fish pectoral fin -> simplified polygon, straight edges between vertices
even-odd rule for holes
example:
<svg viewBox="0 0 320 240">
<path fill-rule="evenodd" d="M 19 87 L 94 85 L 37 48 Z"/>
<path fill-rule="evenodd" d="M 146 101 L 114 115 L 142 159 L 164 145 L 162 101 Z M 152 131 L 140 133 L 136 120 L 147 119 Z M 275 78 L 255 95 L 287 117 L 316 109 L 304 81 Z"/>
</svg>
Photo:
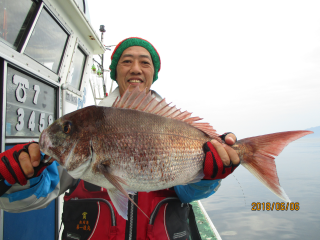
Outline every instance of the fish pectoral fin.
<svg viewBox="0 0 320 240">
<path fill-rule="evenodd" d="M 113 176 L 115 180 L 119 182 L 125 184 L 123 185 L 129 186 L 126 182 L 125 180 L 120 177 L 116 176 Z"/>
<path fill-rule="evenodd" d="M 129 198 L 128 191 L 125 190 L 120 183 L 122 183 L 128 186 L 128 185 L 125 181 L 125 180 L 120 177 L 113 175 L 112 174 L 103 172 L 104 175 L 109 182 L 115 187 L 118 192 L 118 194 L 116 191 L 114 195 L 113 193 L 114 199 L 114 200 L 110 197 L 119 214 L 125 219 L 127 220 L 127 212 L 128 205 L 127 203 L 129 199 L 149 220 L 149 218 L 139 207 L 130 197 Z M 122 196 L 123 196 L 127 199 L 125 201 Z M 118 208 L 115 206 L 118 205 Z"/>
<path fill-rule="evenodd" d="M 200 182 L 203 178 L 205 175 L 203 172 L 203 169 L 199 170 L 197 174 L 192 177 L 190 181 L 185 184 L 187 184 Z"/>
</svg>

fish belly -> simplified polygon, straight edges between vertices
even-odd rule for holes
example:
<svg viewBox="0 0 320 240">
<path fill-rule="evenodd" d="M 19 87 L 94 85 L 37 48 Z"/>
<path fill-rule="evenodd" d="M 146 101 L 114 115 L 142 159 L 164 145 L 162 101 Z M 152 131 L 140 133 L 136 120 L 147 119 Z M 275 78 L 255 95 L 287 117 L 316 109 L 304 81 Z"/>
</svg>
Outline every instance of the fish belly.
<svg viewBox="0 0 320 240">
<path fill-rule="evenodd" d="M 152 154 L 146 154 L 146 156 L 138 159 L 136 155 L 124 154 L 125 156 L 121 154 L 117 157 L 113 156 L 112 160 L 108 168 L 108 172 L 115 176 L 119 177 L 125 181 L 127 185 L 121 183 L 123 188 L 130 191 L 141 191 L 146 192 L 159 190 L 169 188 L 178 185 L 186 184 L 196 178 L 199 172 L 203 172 L 203 161 L 204 155 L 200 152 L 197 154 L 186 151 L 183 153 L 165 153 L 152 156 Z M 95 163 L 92 163 L 92 166 L 82 175 L 81 179 L 110 190 L 115 187 L 107 180 L 103 174 L 96 171 Z"/>
</svg>

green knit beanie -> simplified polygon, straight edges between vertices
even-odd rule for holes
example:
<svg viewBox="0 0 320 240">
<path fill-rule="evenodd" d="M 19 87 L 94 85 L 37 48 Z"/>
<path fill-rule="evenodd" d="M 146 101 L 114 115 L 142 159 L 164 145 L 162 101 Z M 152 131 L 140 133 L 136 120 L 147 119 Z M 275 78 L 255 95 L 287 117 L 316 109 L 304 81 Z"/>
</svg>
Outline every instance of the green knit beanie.
<svg viewBox="0 0 320 240">
<path fill-rule="evenodd" d="M 158 73 L 160 70 L 161 64 L 160 57 L 157 51 L 151 43 L 141 38 L 136 37 L 132 37 L 123 40 L 115 48 L 111 57 L 111 63 L 110 67 L 109 67 L 111 71 L 110 74 L 111 80 L 112 78 L 115 82 L 116 80 L 116 68 L 119 60 L 124 50 L 132 46 L 140 46 L 146 49 L 150 54 L 153 62 L 154 68 L 154 73 L 153 82 L 155 82 L 158 78 Z"/>
</svg>

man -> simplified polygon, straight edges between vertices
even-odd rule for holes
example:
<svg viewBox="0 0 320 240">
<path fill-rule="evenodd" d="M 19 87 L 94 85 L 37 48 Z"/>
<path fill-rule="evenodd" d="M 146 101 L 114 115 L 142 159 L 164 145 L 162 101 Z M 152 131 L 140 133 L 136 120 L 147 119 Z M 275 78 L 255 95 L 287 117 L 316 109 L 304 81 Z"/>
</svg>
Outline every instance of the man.
<svg viewBox="0 0 320 240">
<path fill-rule="evenodd" d="M 150 218 L 148 219 L 129 202 L 128 222 L 116 213 L 114 215 L 110 203 L 106 208 L 103 203 L 111 202 L 107 192 L 100 188 L 82 181 L 75 181 L 64 171 L 54 163 L 47 167 L 36 172 L 36 177 L 43 175 L 53 176 L 50 184 L 56 183 L 54 190 L 41 193 L 42 198 L 37 200 L 32 204 L 24 199 L 24 204 L 20 199 L 10 203 L 4 198 L 0 198 L 0 206 L 7 211 L 15 211 L 12 205 L 19 206 L 19 212 L 44 207 L 53 199 L 72 186 L 72 190 L 65 197 L 63 222 L 65 227 L 64 237 L 70 236 L 74 238 L 78 235 L 86 237 L 80 239 L 153 239 L 162 239 L 162 234 L 171 238 L 169 221 L 181 223 L 181 231 L 186 234 L 180 237 L 186 237 L 188 231 L 182 231 L 189 228 L 183 224 L 188 222 L 179 218 L 172 220 L 175 216 L 163 219 L 163 215 L 168 216 L 172 212 L 176 211 L 177 206 L 182 206 L 177 211 L 189 211 L 188 207 L 184 208 L 182 203 L 186 203 L 212 195 L 220 184 L 220 180 L 230 174 L 238 165 L 240 161 L 236 152 L 226 144 L 222 144 L 215 140 L 204 144 L 204 150 L 206 154 L 204 165 L 204 179 L 199 182 L 183 186 L 176 186 L 170 189 L 146 193 L 139 193 L 130 196 Z M 110 67 L 112 79 L 117 81 L 119 87 L 107 98 L 101 101 L 100 105 L 110 107 L 117 97 L 122 95 L 127 88 L 132 89 L 137 86 L 142 90 L 149 91 L 153 82 L 157 80 L 161 64 L 159 55 L 155 48 L 148 41 L 138 38 L 128 38 L 119 43 L 112 54 Z M 12 175 L 10 179 L 11 183 L 17 182 L 25 185 L 27 178 L 23 179 L 22 171 L 28 178 L 32 178 L 35 173 L 34 168 L 38 167 L 41 156 L 38 144 L 32 143 L 27 145 L 16 146 L 11 152 L 2 153 L 1 158 L 6 157 L 14 168 L 8 170 Z M 93 219 L 96 225 L 90 225 L 88 221 L 76 220 L 71 220 L 78 214 L 82 214 L 88 211 L 90 216 L 95 215 Z M 235 134 L 226 134 L 222 136 L 227 144 L 231 145 L 236 141 Z M 8 171 L 0 169 L 0 174 L 8 176 Z M 153 91 L 153 95 L 160 101 L 161 97 Z M 17 190 L 10 190 L 9 195 L 15 195 Z M 177 215 L 186 215 L 186 212 L 177 212 Z M 167 222 L 166 228 L 160 227 Z M 99 211 L 95 209 L 98 202 Z M 18 161 L 21 168 L 16 167 Z M 162 202 L 167 204 L 161 206 Z M 170 200 L 175 200 L 171 204 Z"/>
</svg>

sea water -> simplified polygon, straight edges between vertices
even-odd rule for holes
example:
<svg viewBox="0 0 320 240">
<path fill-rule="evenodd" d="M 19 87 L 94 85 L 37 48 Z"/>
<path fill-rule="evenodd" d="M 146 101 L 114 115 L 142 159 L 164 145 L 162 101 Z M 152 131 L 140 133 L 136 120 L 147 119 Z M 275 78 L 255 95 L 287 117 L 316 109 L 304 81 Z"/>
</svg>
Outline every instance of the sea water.
<svg viewBox="0 0 320 240">
<path fill-rule="evenodd" d="M 320 148 L 320 138 L 309 138 L 305 137 L 288 145 L 276 159 L 277 170 L 280 183 L 290 199 L 296 206 L 289 205 L 288 209 L 281 210 L 277 210 L 276 206 L 280 207 L 282 200 L 276 196 L 254 177 L 251 173 L 241 166 L 231 175 L 224 179 L 220 188 L 215 194 L 208 198 L 201 201 L 222 239 L 227 240 L 243 239 L 247 240 L 254 239 L 320 239 Z M 270 205 L 275 204 L 273 210 L 266 210 L 266 205 L 269 201 Z M 260 203 L 261 209 L 253 208 L 256 203 Z M 263 203 L 265 207 L 263 211 Z M 290 210 L 290 206 L 294 209 Z"/>
</svg>

